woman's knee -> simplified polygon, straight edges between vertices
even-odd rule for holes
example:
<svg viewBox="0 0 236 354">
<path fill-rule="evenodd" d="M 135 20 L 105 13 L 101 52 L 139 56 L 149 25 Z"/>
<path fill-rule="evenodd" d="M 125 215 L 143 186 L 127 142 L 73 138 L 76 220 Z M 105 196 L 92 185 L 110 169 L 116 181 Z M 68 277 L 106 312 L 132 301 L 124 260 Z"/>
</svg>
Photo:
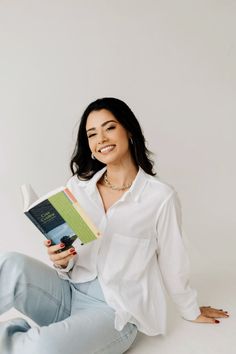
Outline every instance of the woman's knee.
<svg viewBox="0 0 236 354">
<path fill-rule="evenodd" d="M 18 274 L 22 274 L 23 270 L 28 268 L 28 258 L 26 255 L 16 252 L 6 252 L 0 254 L 0 267 L 2 272 L 6 271 L 7 272 L 10 274 L 17 272 Z"/>
</svg>

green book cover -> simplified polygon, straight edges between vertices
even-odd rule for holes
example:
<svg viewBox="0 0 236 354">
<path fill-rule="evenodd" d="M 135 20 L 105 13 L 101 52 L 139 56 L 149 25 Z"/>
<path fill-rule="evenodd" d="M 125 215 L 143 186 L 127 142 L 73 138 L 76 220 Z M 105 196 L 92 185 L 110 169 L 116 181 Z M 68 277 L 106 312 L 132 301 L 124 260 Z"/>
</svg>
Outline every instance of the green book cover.
<svg viewBox="0 0 236 354">
<path fill-rule="evenodd" d="M 51 197 L 48 198 L 49 201 L 54 207 L 69 226 L 80 239 L 83 243 L 87 243 L 91 241 L 96 240 L 97 237 L 88 225 L 68 198 L 66 194 L 64 192 L 60 192 L 55 195 Z"/>
<path fill-rule="evenodd" d="M 67 248 L 71 247 L 72 243 L 77 239 L 79 239 L 81 244 L 85 244 L 95 240 L 101 235 L 98 230 L 84 210 L 83 210 L 74 196 L 68 188 L 60 188 L 39 199 L 38 199 L 31 186 L 23 185 L 22 190 L 24 201 L 24 212 L 39 230 L 43 233 L 46 238 L 51 240 L 54 245 L 62 242 L 66 244 Z"/>
</svg>

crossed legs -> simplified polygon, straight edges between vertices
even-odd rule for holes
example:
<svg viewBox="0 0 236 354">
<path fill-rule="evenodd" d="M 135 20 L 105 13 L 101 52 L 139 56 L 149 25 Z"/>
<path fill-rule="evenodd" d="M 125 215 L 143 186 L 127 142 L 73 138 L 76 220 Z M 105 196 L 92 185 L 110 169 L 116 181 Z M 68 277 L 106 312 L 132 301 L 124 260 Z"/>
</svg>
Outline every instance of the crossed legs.
<svg viewBox="0 0 236 354">
<path fill-rule="evenodd" d="M 14 319 L 0 323 L 0 350 L 1 354 L 72 354 L 120 354 L 125 352 L 130 346 L 136 337 L 137 331 L 136 327 L 129 323 L 119 332 L 114 327 L 114 311 L 105 302 L 90 298 L 93 306 L 87 306 L 75 313 L 71 314 L 72 300 L 70 283 L 60 278 L 55 270 L 45 264 L 25 255 L 14 252 L 0 254 L 0 315 L 13 307 L 33 320 L 38 326 L 32 327 L 23 319 Z M 86 296 L 78 291 L 77 301 L 81 300 Z"/>
</svg>

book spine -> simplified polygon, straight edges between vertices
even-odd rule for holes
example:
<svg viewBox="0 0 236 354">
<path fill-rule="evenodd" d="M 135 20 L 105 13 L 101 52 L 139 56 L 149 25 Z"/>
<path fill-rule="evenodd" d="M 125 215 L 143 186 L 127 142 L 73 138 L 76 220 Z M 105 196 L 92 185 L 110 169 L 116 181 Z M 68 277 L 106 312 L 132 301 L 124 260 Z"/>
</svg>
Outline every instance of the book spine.
<svg viewBox="0 0 236 354">
<path fill-rule="evenodd" d="M 32 222 L 39 230 L 41 232 L 47 237 L 47 234 L 43 228 L 33 215 L 29 212 L 31 211 L 27 211 L 26 213 L 25 211 L 25 214 Z"/>
</svg>

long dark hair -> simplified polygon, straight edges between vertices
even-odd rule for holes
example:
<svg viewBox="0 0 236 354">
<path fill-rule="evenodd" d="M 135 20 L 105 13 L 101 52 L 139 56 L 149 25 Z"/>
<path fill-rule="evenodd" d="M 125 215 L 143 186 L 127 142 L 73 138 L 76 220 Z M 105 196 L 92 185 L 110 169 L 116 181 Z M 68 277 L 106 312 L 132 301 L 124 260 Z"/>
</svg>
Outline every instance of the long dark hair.
<svg viewBox="0 0 236 354">
<path fill-rule="evenodd" d="M 125 102 L 119 99 L 111 97 L 104 97 L 106 98 L 101 98 L 89 104 L 82 115 L 78 132 L 76 145 L 71 159 L 70 166 L 73 175 L 77 175 L 79 179 L 88 180 L 98 171 L 106 165 L 96 159 L 92 159 L 86 132 L 86 124 L 88 116 L 92 111 L 97 111 L 104 109 L 110 111 L 126 130 L 131 134 L 133 143 L 129 143 L 132 156 L 136 164 L 142 168 L 147 174 L 154 176 L 156 174 L 153 170 L 154 162 L 150 160 L 149 155 L 152 154 L 145 145 L 145 139 L 138 121 L 134 114 Z"/>
</svg>

